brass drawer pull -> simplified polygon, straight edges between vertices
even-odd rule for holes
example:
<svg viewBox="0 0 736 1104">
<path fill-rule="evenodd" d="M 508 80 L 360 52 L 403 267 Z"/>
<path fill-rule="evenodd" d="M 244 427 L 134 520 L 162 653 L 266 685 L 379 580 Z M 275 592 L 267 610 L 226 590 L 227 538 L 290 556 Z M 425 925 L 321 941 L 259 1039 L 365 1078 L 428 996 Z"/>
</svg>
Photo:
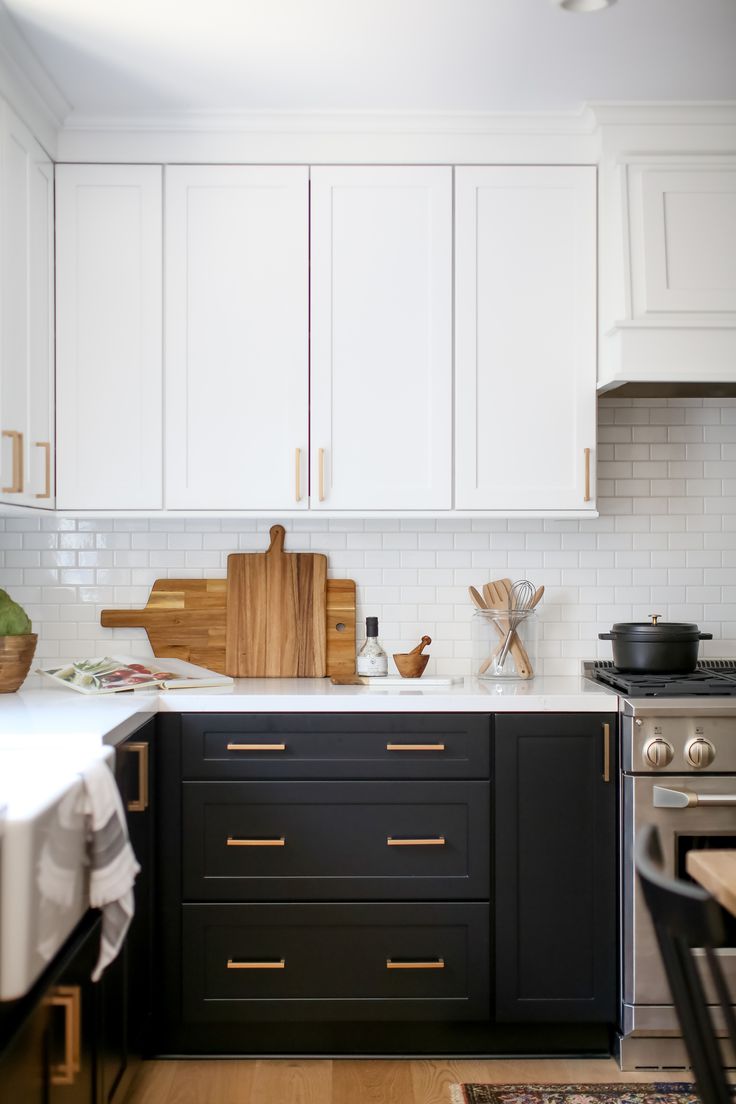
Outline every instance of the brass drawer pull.
<svg viewBox="0 0 736 1104">
<path fill-rule="evenodd" d="M 227 963 L 227 969 L 285 969 L 286 963 L 285 959 L 266 961 L 237 961 L 229 959 Z"/>
<path fill-rule="evenodd" d="M 286 751 L 286 743 L 248 743 L 244 744 L 238 743 L 228 743 L 226 747 L 227 751 L 262 751 L 266 750 L 275 751 Z"/>
<path fill-rule="evenodd" d="M 386 743 L 386 751 L 445 751 L 445 743 L 410 744 L 411 743 L 402 744 L 392 743 Z"/>
<path fill-rule="evenodd" d="M 277 838 L 265 838 L 263 839 L 228 837 L 226 845 L 229 847 L 241 846 L 252 847 L 284 847 L 286 841 L 284 836 Z"/>
<path fill-rule="evenodd" d="M 2 494 L 9 494 L 22 493 L 24 480 L 23 465 L 23 436 L 22 432 L 15 430 L 2 430 L 2 437 L 8 437 L 12 442 L 12 473 L 10 485 L 2 487 Z"/>
<path fill-rule="evenodd" d="M 611 781 L 610 760 L 610 725 L 604 722 L 603 727 L 604 759 L 603 766 L 603 780 L 606 784 Z"/>
<path fill-rule="evenodd" d="M 425 961 L 398 960 L 386 959 L 386 969 L 445 969 L 445 960 L 439 957 L 438 959 Z"/>
<path fill-rule="evenodd" d="M 48 1006 L 63 1008 L 65 1029 L 64 1040 L 64 1061 L 50 1067 L 50 1081 L 52 1085 L 74 1085 L 76 1075 L 81 1071 L 81 989 L 77 986 L 60 986 L 55 988 L 47 999 Z"/>
<path fill-rule="evenodd" d="M 35 496 L 38 499 L 47 499 L 51 497 L 51 449 L 50 442 L 35 442 L 34 447 L 45 449 L 45 489 L 43 493 L 36 493 Z"/>
<path fill-rule="evenodd" d="M 130 800 L 127 803 L 127 810 L 131 812 L 143 812 L 148 808 L 149 800 L 149 745 L 145 742 L 132 742 L 124 745 L 124 751 L 138 753 L 138 797 Z"/>
<path fill-rule="evenodd" d="M 430 838 L 401 838 L 387 837 L 387 846 L 445 846 L 446 840 L 444 836 Z"/>
</svg>

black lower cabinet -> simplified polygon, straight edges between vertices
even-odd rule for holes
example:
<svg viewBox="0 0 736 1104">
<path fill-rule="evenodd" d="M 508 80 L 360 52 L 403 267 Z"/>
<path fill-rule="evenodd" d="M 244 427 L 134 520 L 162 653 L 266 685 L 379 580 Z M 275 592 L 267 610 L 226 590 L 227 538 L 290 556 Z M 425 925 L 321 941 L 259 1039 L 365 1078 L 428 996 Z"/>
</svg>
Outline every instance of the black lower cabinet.
<svg viewBox="0 0 736 1104">
<path fill-rule="evenodd" d="M 81 937 L 68 958 L 52 988 L 48 990 L 45 999 L 49 1009 L 48 1046 L 48 1104 L 92 1104 L 97 1101 L 96 1086 L 101 985 L 92 983 L 91 976 L 99 954 L 101 923 L 98 914 L 89 914 L 88 929 Z"/>
<path fill-rule="evenodd" d="M 9 1104 L 97 1104 L 97 1046 L 101 988 L 89 979 L 99 950 L 101 924 L 98 914 L 90 911 L 77 927 L 51 966 L 25 997 L 0 1007 L 0 1100 Z"/>
<path fill-rule="evenodd" d="M 150 720 L 116 748 L 115 774 L 125 808 L 130 841 L 141 869 L 134 886 L 135 913 L 121 954 L 107 969 L 101 980 L 102 991 L 100 1033 L 99 1103 L 103 1104 L 122 1099 L 142 1060 L 151 1053 L 153 1002 L 153 950 L 152 946 L 154 873 L 154 798 L 156 782 L 153 750 L 154 722 Z"/>
<path fill-rule="evenodd" d="M 157 731 L 157 1049 L 160 1054 L 262 1055 L 607 1054 L 616 1010 L 616 856 L 615 715 L 517 714 L 478 715 L 403 714 L 337 715 L 159 715 Z"/>
<path fill-rule="evenodd" d="M 617 870 L 616 841 L 616 715 L 580 714 L 498 714 L 495 729 L 495 1015 L 505 1022 L 614 1023 L 616 1014 L 617 945 L 616 900 Z"/>
</svg>

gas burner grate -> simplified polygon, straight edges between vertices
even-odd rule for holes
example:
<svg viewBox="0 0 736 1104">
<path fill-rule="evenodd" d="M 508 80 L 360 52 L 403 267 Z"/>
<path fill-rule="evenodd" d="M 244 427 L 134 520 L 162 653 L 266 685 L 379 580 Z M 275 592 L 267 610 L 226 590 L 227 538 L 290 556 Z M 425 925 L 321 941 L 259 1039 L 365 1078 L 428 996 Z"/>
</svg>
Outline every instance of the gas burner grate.
<svg viewBox="0 0 736 1104">
<path fill-rule="evenodd" d="M 595 661 L 594 680 L 607 684 L 622 693 L 642 697 L 678 697 L 691 696 L 695 697 L 736 696 L 736 660 L 703 660 L 693 673 L 682 675 L 670 675 L 632 674 L 618 671 L 610 661 Z"/>
</svg>

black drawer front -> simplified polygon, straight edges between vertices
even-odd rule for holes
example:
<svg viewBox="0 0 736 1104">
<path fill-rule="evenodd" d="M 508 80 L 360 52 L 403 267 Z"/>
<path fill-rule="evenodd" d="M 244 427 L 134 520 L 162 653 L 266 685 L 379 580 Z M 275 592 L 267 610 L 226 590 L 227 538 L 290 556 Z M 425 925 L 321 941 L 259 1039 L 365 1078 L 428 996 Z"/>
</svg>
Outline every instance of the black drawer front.
<svg viewBox="0 0 736 1104">
<path fill-rule="evenodd" d="M 183 997 L 185 1018 L 195 1021 L 354 1020 L 410 1020 L 487 1019 L 489 1015 L 489 909 L 487 904 L 344 904 L 183 905 Z"/>
<path fill-rule="evenodd" d="M 489 778 L 491 718 L 487 715 L 459 714 L 197 714 L 182 717 L 183 777 L 193 779 L 221 779 L 412 778 Z"/>
<path fill-rule="evenodd" d="M 442 899 L 481 899 L 489 897 L 490 784 L 486 782 L 258 782 L 184 783 L 183 808 L 184 898 L 201 900 Z"/>
</svg>

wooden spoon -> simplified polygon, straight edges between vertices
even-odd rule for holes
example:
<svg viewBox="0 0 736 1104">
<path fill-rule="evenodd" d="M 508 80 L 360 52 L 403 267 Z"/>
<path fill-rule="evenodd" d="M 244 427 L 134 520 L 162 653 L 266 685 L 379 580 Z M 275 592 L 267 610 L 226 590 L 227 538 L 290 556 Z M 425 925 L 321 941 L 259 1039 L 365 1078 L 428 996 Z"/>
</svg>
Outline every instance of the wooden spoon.
<svg viewBox="0 0 736 1104">
<path fill-rule="evenodd" d="M 469 586 L 468 591 L 471 599 L 478 609 L 485 610 L 487 606 L 483 598 L 477 589 L 473 586 Z"/>
</svg>

